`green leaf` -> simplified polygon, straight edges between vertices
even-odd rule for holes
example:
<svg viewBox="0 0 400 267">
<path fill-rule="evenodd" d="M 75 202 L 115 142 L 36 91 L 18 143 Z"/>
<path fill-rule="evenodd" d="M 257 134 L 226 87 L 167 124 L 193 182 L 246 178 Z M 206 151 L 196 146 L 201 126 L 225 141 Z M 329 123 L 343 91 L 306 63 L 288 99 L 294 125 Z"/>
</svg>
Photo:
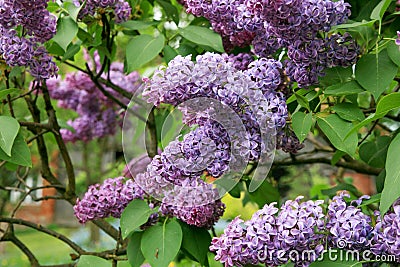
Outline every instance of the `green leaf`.
<svg viewBox="0 0 400 267">
<path fill-rule="evenodd" d="M 63 62 L 72 58 L 80 51 L 81 46 L 77 44 L 72 44 L 74 45 L 69 46 L 62 59 Z"/>
<path fill-rule="evenodd" d="M 385 214 L 396 199 L 400 197 L 400 166 L 399 162 L 400 140 L 400 135 L 398 134 L 392 141 L 388 149 L 387 157 L 385 167 L 386 172 L 386 176 L 384 186 L 381 197 L 380 209 L 381 215 Z"/>
<path fill-rule="evenodd" d="M 200 228 L 186 224 L 186 223 L 182 222 L 181 225 L 183 234 L 182 247 L 186 251 L 198 261 L 202 266 L 206 265 L 207 259 L 207 253 L 209 249 L 211 242 L 211 237 L 208 231 L 204 228 Z"/>
<path fill-rule="evenodd" d="M 388 55 L 393 62 L 398 66 L 400 66 L 400 47 L 397 45 L 396 45 L 394 41 L 392 41 L 388 44 L 387 49 Z"/>
<path fill-rule="evenodd" d="M 335 67 L 333 68 L 327 68 L 325 71 L 325 75 L 320 77 L 319 78 L 319 82 L 322 86 L 326 87 L 332 85 L 345 82 L 350 81 L 352 76 L 353 72 L 351 67 L 343 68 L 345 67 Z"/>
<path fill-rule="evenodd" d="M 377 54 L 367 54 L 362 57 L 357 63 L 355 72 L 356 76 L 356 80 L 368 91 L 372 93 L 376 100 L 388 87 L 396 75 L 397 71 L 397 67 L 389 57 L 386 49 Z"/>
<path fill-rule="evenodd" d="M 338 185 L 328 189 L 325 189 L 321 190 L 322 194 L 323 194 L 330 197 L 331 198 L 336 195 L 338 191 L 340 191 L 345 190 L 357 194 L 355 193 L 359 193 L 358 192 L 357 188 L 350 184 L 344 183 L 340 183 L 342 184 L 338 184 Z"/>
<path fill-rule="evenodd" d="M 20 90 L 16 88 L 11 88 L 9 89 L 5 89 L 0 91 L 0 99 L 1 101 L 4 97 L 5 99 L 7 95 L 10 94 L 10 95 L 14 93 L 14 92 L 18 92 Z"/>
<path fill-rule="evenodd" d="M 351 103 L 339 103 L 334 106 L 333 109 L 341 118 L 350 121 L 361 121 L 365 119 L 365 117 L 363 113 L 360 108 L 356 105 Z"/>
<path fill-rule="evenodd" d="M 224 49 L 222 44 L 222 40 L 221 36 L 210 29 L 204 27 L 196 26 L 189 25 L 189 26 L 180 29 L 179 32 L 181 36 L 188 40 L 192 42 L 200 45 L 204 45 L 210 47 L 215 50 L 222 53 L 224 52 Z"/>
<path fill-rule="evenodd" d="M 387 170 L 383 169 L 376 178 L 375 180 L 376 190 L 379 193 L 381 193 L 384 187 L 385 179 L 386 175 L 386 171 Z"/>
<path fill-rule="evenodd" d="M 327 95 L 340 96 L 344 95 L 348 95 L 360 93 L 364 91 L 362 87 L 355 81 L 351 81 L 338 84 L 335 84 L 326 88 L 324 92 Z"/>
<path fill-rule="evenodd" d="M 332 250 L 323 252 L 323 259 L 311 263 L 310 267 L 362 267 L 362 263 L 354 259 L 355 256 L 350 253 L 345 254 L 347 252 L 342 250 L 336 249 Z M 348 255 L 348 258 L 346 258 L 346 255 Z"/>
<path fill-rule="evenodd" d="M 250 199 L 254 202 L 258 204 L 259 208 L 261 208 L 266 204 L 268 204 L 274 202 L 279 202 L 280 198 L 280 195 L 278 190 L 274 187 L 266 180 L 253 192 L 249 193 Z"/>
<path fill-rule="evenodd" d="M 350 136 L 346 139 L 346 134 L 353 128 L 352 123 L 345 121 L 335 114 L 333 114 L 326 117 L 321 117 L 317 118 L 317 122 L 320 128 L 330 141 L 336 148 L 345 152 L 352 156 L 356 155 L 355 154 L 358 143 L 358 138 L 355 132 Z"/>
<path fill-rule="evenodd" d="M 127 46 L 126 51 L 126 58 L 128 65 L 128 72 L 132 72 L 132 71 L 136 70 L 156 57 L 162 50 L 164 46 L 165 39 L 163 35 L 159 35 L 158 37 L 151 37 L 153 36 L 143 34 L 135 37 L 130 40 Z"/>
<path fill-rule="evenodd" d="M 64 51 L 66 51 L 68 46 L 72 41 L 75 37 L 78 32 L 78 26 L 76 22 L 71 16 L 66 16 L 59 18 L 57 22 L 57 32 L 53 39 Z"/>
<path fill-rule="evenodd" d="M 179 23 L 179 15 L 178 10 L 175 6 L 168 2 L 163 0 L 156 0 L 156 1 L 164 10 L 166 14 L 167 18 L 169 18 L 173 20 L 178 26 Z"/>
<path fill-rule="evenodd" d="M 80 255 L 79 261 L 77 265 L 77 267 L 110 267 L 112 266 L 111 262 L 108 261 L 102 258 L 96 256 L 86 255 L 82 255 L 81 257 Z"/>
<path fill-rule="evenodd" d="M 386 160 L 386 157 L 388 149 L 391 139 L 389 136 L 378 136 L 376 140 L 374 141 L 365 142 L 360 146 L 359 150 L 359 154 L 361 159 L 368 164 L 373 167 L 380 168 L 384 168 Z"/>
<path fill-rule="evenodd" d="M 167 45 L 166 45 L 163 50 L 164 58 L 165 61 L 168 65 L 169 61 L 170 61 L 178 55 L 178 54 L 175 49 L 174 50 L 171 46 Z"/>
<path fill-rule="evenodd" d="M 149 28 L 151 26 L 157 25 L 159 23 L 157 22 L 144 21 L 136 20 L 131 20 L 124 22 L 120 24 L 122 26 L 129 29 L 134 30 L 141 30 Z"/>
<path fill-rule="evenodd" d="M 76 7 L 72 0 L 67 0 L 69 1 L 64 1 L 64 6 L 67 10 L 72 19 L 76 22 L 77 21 L 77 17 L 81 9 L 84 5 L 83 4 Z"/>
<path fill-rule="evenodd" d="M 15 139 L 14 142 L 11 152 L 11 157 L 7 155 L 2 151 L 4 150 L 0 149 L 0 160 L 4 160 L 9 162 L 15 164 L 23 166 L 32 167 L 31 154 L 31 153 L 27 144 L 23 138 L 21 134 L 18 134 Z"/>
<path fill-rule="evenodd" d="M 143 224 L 146 223 L 153 211 L 152 211 L 147 203 L 143 200 L 135 199 L 125 208 L 121 216 L 120 224 L 122 237 L 126 238 L 130 233 L 138 228 Z"/>
<path fill-rule="evenodd" d="M 346 155 L 346 153 L 340 150 L 336 150 L 333 156 L 332 157 L 331 161 L 331 165 L 336 165 L 337 162 L 345 155 Z"/>
<path fill-rule="evenodd" d="M 12 155 L 11 153 L 14 141 L 19 131 L 20 127 L 19 123 L 18 122 L 15 118 L 7 116 L 0 116 L 0 147 L 7 155 L 11 157 Z"/>
<path fill-rule="evenodd" d="M 351 23 L 342 24 L 336 25 L 331 28 L 331 31 L 333 31 L 337 29 L 347 29 L 356 27 L 361 26 L 372 26 L 376 21 L 376 19 L 374 19 L 370 21 L 362 20 L 361 22 L 357 21 L 355 21 Z"/>
<path fill-rule="evenodd" d="M 396 108 L 400 108 L 400 92 L 395 92 L 397 93 L 392 93 L 385 96 L 381 98 L 376 107 L 376 112 L 370 115 L 364 120 L 355 126 L 350 130 L 346 136 L 346 138 L 356 132 L 362 127 L 366 125 L 375 120 L 379 119 L 383 117 L 390 111 Z"/>
<path fill-rule="evenodd" d="M 304 114 L 306 113 L 301 112 L 297 112 L 292 115 L 292 127 L 296 135 L 299 139 L 300 142 L 303 142 L 307 135 L 310 131 L 312 124 L 312 113 Z"/>
<path fill-rule="evenodd" d="M 134 267 L 140 267 L 142 263 L 143 263 L 145 259 L 142 253 L 141 248 L 141 240 L 143 233 L 141 232 L 134 232 L 130 237 L 129 242 L 127 248 L 127 254 L 128 260 L 131 266 Z"/>
<path fill-rule="evenodd" d="M 178 253 L 180 249 L 182 240 L 182 231 L 179 223 L 174 220 L 172 220 L 166 224 L 162 225 L 156 225 L 149 228 L 145 231 L 142 238 L 141 247 L 142 252 L 146 260 L 150 263 L 152 267 L 167 267 L 169 264 L 175 257 Z"/>
<path fill-rule="evenodd" d="M 393 0 L 382 0 L 374 9 L 371 14 L 370 18 L 373 19 L 378 20 L 382 20 L 384 14 L 387 9 L 392 1 Z"/>
<path fill-rule="evenodd" d="M 300 106 L 303 106 L 301 107 L 308 109 L 306 110 L 311 111 L 310 108 L 309 102 L 308 102 L 307 98 L 297 93 L 295 93 L 295 95 L 296 99 Z"/>
<path fill-rule="evenodd" d="M 362 207 L 372 204 L 377 203 L 379 202 L 381 198 L 381 194 L 379 193 L 377 194 L 376 194 L 372 196 L 368 199 L 367 200 L 363 200 L 361 204 L 357 207 Z"/>
</svg>

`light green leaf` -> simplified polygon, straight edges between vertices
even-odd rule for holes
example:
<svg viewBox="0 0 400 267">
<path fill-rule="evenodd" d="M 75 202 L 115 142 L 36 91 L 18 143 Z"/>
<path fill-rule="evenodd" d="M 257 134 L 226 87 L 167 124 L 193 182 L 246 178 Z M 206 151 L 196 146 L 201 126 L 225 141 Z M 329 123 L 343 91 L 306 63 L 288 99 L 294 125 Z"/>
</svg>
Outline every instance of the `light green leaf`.
<svg viewBox="0 0 400 267">
<path fill-rule="evenodd" d="M 398 68 L 389 57 L 386 49 L 376 55 L 372 54 L 367 54 L 362 57 L 357 63 L 355 72 L 356 76 L 356 80 L 368 91 L 372 93 L 376 100 L 389 86 L 396 75 Z"/>
<path fill-rule="evenodd" d="M 345 29 L 352 28 L 360 26 L 370 26 L 374 24 L 376 20 L 377 19 L 372 19 L 374 20 L 368 21 L 364 20 L 360 22 L 359 21 L 355 21 L 351 23 L 348 23 L 336 25 L 331 28 L 331 31 L 333 31 L 337 29 Z"/>
<path fill-rule="evenodd" d="M 130 237 L 129 242 L 127 248 L 127 254 L 128 260 L 131 266 L 132 267 L 140 267 L 141 265 L 144 261 L 144 257 L 141 250 L 141 240 L 143 233 L 144 232 L 134 232 Z"/>
<path fill-rule="evenodd" d="M 151 37 L 153 36 L 143 34 L 135 37 L 130 40 L 127 46 L 126 51 L 126 58 L 128 66 L 128 72 L 132 72 L 132 71 L 136 70 L 156 57 L 162 50 L 164 46 L 165 39 L 163 35 L 159 35 L 158 37 Z"/>
<path fill-rule="evenodd" d="M 27 144 L 23 138 L 21 134 L 18 134 L 14 141 L 14 143 L 11 152 L 11 157 L 5 154 L 1 148 L 0 151 L 0 160 L 4 160 L 14 164 L 23 166 L 32 167 L 31 154 L 31 153 Z"/>
<path fill-rule="evenodd" d="M 361 121 L 366 118 L 360 108 L 356 105 L 351 103 L 340 103 L 335 105 L 332 109 L 343 119 L 350 121 Z"/>
<path fill-rule="evenodd" d="M 132 232 L 138 228 L 143 224 L 146 223 L 149 217 L 153 212 L 150 208 L 148 204 L 143 200 L 135 199 L 125 208 L 121 216 L 120 224 L 122 237 L 125 238 Z"/>
<path fill-rule="evenodd" d="M 357 261 L 349 257 L 347 260 L 345 256 L 346 255 L 346 251 L 338 250 L 340 249 L 336 249 L 334 250 L 328 251 L 324 251 L 323 258 L 323 260 L 319 260 L 312 263 L 311 263 L 310 267 L 362 267 L 362 263 Z M 347 253 L 347 255 L 352 255 L 351 253 Z"/>
<path fill-rule="evenodd" d="M 354 133 L 345 140 L 346 135 L 352 128 L 352 123 L 345 121 L 335 114 L 333 114 L 326 117 L 321 117 L 317 118 L 317 122 L 320 128 L 330 141 L 336 148 L 345 152 L 352 156 L 356 155 L 355 154 L 358 143 L 358 138 L 356 133 Z"/>
<path fill-rule="evenodd" d="M 215 50 L 219 52 L 224 52 L 224 49 L 222 44 L 222 40 L 221 36 L 210 29 L 204 27 L 196 26 L 189 25 L 189 26 L 180 29 L 179 32 L 184 38 L 192 42 L 200 45 L 204 45 L 210 47 Z"/>
<path fill-rule="evenodd" d="M 57 22 L 57 32 L 53 39 L 64 51 L 66 51 L 68 46 L 72 41 L 75 37 L 78 32 L 78 26 L 76 22 L 71 16 L 66 16 L 59 18 Z"/>
<path fill-rule="evenodd" d="M 309 102 L 306 97 L 301 95 L 297 93 L 295 93 L 295 96 L 299 105 L 305 108 L 309 111 L 311 111 L 310 108 Z"/>
<path fill-rule="evenodd" d="M 0 147 L 7 155 L 11 157 L 12 155 L 11 153 L 14 141 L 19 131 L 20 127 L 19 123 L 18 122 L 15 118 L 7 116 L 0 116 Z"/>
<path fill-rule="evenodd" d="M 380 211 L 382 215 L 386 213 L 395 200 L 400 197 L 400 166 L 399 162 L 400 140 L 400 134 L 398 134 L 392 141 L 388 149 L 387 157 L 385 167 L 386 172 L 386 176 L 383 190 L 381 196 Z"/>
<path fill-rule="evenodd" d="M 312 125 L 312 114 L 310 113 L 306 114 L 302 112 L 297 112 L 293 114 L 292 119 L 292 127 L 296 135 L 299 139 L 300 142 L 303 142 L 310 130 Z"/>
<path fill-rule="evenodd" d="M 10 95 L 14 93 L 14 92 L 18 92 L 20 90 L 16 88 L 11 88 L 9 89 L 5 89 L 0 91 L 0 99 L 1 101 L 4 97 L 5 99 L 7 95 L 10 94 Z"/>
<path fill-rule="evenodd" d="M 156 225 L 149 228 L 145 231 L 142 238 L 141 247 L 142 252 L 146 260 L 150 263 L 152 267 L 167 267 L 169 264 L 175 257 L 178 253 L 180 249 L 182 240 L 182 231 L 179 223 L 174 220 L 170 220 L 167 224 L 161 225 Z"/>
<path fill-rule="evenodd" d="M 69 1 L 64 1 L 64 4 L 63 4 L 66 9 L 71 17 L 75 22 L 77 21 L 77 17 L 81 9 L 84 5 L 85 4 L 82 4 L 77 7 L 75 5 L 72 1 L 73 0 L 67 0 Z"/>
<path fill-rule="evenodd" d="M 382 20 L 384 14 L 387 9 L 392 1 L 393 0 L 382 0 L 374 9 L 371 14 L 370 18 L 373 19 L 378 20 Z"/>
<path fill-rule="evenodd" d="M 372 204 L 379 202 L 381 198 L 381 193 L 377 193 L 379 194 L 376 194 L 372 196 L 368 199 L 367 200 L 363 200 L 361 204 L 357 207 L 362 207 Z"/>
<path fill-rule="evenodd" d="M 144 21 L 136 20 L 131 20 L 124 22 L 120 24 L 122 26 L 129 29 L 134 30 L 141 30 L 146 29 L 151 26 L 157 25 L 159 23 L 157 22 Z"/>
<path fill-rule="evenodd" d="M 331 95 L 338 96 L 355 94 L 360 93 L 364 91 L 362 87 L 355 81 L 353 81 L 355 80 L 343 83 L 335 84 L 326 88 L 324 92 L 327 95 Z"/>
<path fill-rule="evenodd" d="M 77 267 L 110 267 L 112 266 L 111 262 L 108 261 L 102 258 L 96 256 L 86 255 L 82 255 L 81 257 L 80 255 L 79 261 L 77 265 Z"/>
</svg>

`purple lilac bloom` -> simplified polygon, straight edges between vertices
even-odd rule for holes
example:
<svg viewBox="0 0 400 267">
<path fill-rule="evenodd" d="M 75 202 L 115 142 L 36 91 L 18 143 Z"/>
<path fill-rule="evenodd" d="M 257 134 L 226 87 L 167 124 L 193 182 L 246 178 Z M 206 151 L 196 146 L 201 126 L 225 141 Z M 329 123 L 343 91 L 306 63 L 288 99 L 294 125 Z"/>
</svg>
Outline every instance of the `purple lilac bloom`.
<svg viewBox="0 0 400 267">
<path fill-rule="evenodd" d="M 55 78 L 47 80 L 47 85 L 52 98 L 58 100 L 58 106 L 64 108 L 76 111 L 79 117 L 67 123 L 74 129 L 62 129 L 61 133 L 65 141 L 74 142 L 81 140 L 86 142 L 91 140 L 115 134 L 122 123 L 122 117 L 118 107 L 109 99 L 100 92 L 87 74 L 80 72 L 71 72 L 66 74 L 64 81 L 59 78 Z M 141 83 L 139 74 L 135 72 L 125 75 L 123 71 L 123 64 L 117 62 L 113 62 L 110 67 L 109 76 L 111 82 L 129 92 L 133 93 L 140 87 Z M 100 59 L 96 53 L 94 62 L 90 61 L 88 55 L 86 55 L 88 62 L 91 67 L 98 66 Z M 117 98 L 122 97 L 108 86 L 104 89 Z M 103 74 L 104 79 L 109 74 Z M 120 101 L 127 103 L 126 99 Z"/>
<path fill-rule="evenodd" d="M 400 46 L 400 31 L 397 31 L 397 39 L 395 41 L 396 45 Z"/>
<path fill-rule="evenodd" d="M 115 21 L 119 23 L 129 20 L 132 10 L 128 2 L 124 0 L 90 0 L 86 1 L 82 0 L 74 0 L 74 4 L 78 7 L 83 4 L 83 6 L 78 15 L 78 18 L 83 19 L 87 16 L 96 16 L 100 10 L 104 13 L 104 10 L 113 10 L 115 15 Z"/>
<path fill-rule="evenodd" d="M 0 55 L 5 61 L 8 66 L 18 66 L 27 67 L 32 76 L 37 79 L 46 79 L 56 76 L 58 69 L 52 58 L 42 44 L 50 39 L 56 34 L 56 17 L 47 11 L 47 1 L 41 0 L 17 0 L 19 1 L 3 0 L 0 6 Z M 19 34 L 19 28 L 23 28 L 22 35 Z"/>
<path fill-rule="evenodd" d="M 129 179 L 125 182 L 123 177 L 119 177 L 115 178 L 111 178 L 107 179 L 101 184 L 90 185 L 89 188 L 82 199 L 78 199 L 74 207 L 74 213 L 80 223 L 84 223 L 88 221 L 112 216 L 118 218 L 120 217 L 125 207 L 134 199 L 143 199 L 144 193 L 134 181 Z"/>
</svg>

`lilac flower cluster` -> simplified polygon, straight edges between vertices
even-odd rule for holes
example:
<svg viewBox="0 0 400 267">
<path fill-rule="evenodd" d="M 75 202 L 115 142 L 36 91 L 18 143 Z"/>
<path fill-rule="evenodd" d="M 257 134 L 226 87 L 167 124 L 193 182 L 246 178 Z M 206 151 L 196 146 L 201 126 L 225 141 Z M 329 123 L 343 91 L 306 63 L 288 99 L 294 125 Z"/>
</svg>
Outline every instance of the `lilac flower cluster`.
<svg viewBox="0 0 400 267">
<path fill-rule="evenodd" d="M 74 213 L 81 224 L 91 220 L 94 220 L 111 216 L 118 218 L 121 216 L 122 212 L 129 203 L 134 199 L 143 199 L 144 193 L 140 188 L 133 180 L 129 179 L 124 182 L 125 178 L 121 177 L 111 178 L 107 179 L 101 184 L 97 184 L 89 186 L 88 190 L 80 201 L 79 198 L 74 206 Z"/>
<path fill-rule="evenodd" d="M 319 200 L 313 201 L 300 202 L 302 197 L 286 201 L 279 210 L 274 203 L 265 206 L 254 214 L 250 220 L 245 222 L 236 217 L 227 227 L 220 237 L 213 238 L 210 250 L 216 253 L 215 259 L 221 261 L 226 266 L 244 266 L 248 264 L 256 265 L 261 263 L 267 266 L 278 266 L 286 263 L 290 260 L 297 266 L 308 266 L 319 257 L 324 249 L 341 249 L 362 252 L 368 250 L 376 255 L 395 256 L 400 263 L 400 199 L 395 202 L 392 210 L 382 217 L 377 211 L 374 216 L 364 214 L 359 206 L 363 200 L 370 197 L 365 196 L 347 203 L 344 199 L 350 197 L 347 193 L 343 192 L 333 198 L 329 204 L 326 212 L 324 212 L 323 205 L 324 201 Z M 373 220 L 376 220 L 376 225 L 372 226 Z"/>
<path fill-rule="evenodd" d="M 68 124 L 75 130 L 61 129 L 61 133 L 65 141 L 69 141 L 74 142 L 78 140 L 89 141 L 95 138 L 99 138 L 114 134 L 119 125 L 122 123 L 123 115 L 112 101 L 102 94 L 92 81 L 89 75 L 81 72 L 68 72 L 62 81 L 60 77 L 47 80 L 47 84 L 51 98 L 59 100 L 58 105 L 63 108 L 73 110 L 77 112 L 79 117 L 74 120 L 68 121 Z M 125 76 L 123 70 L 123 64 L 118 62 L 113 62 L 110 67 L 109 75 L 111 82 L 132 93 L 138 89 L 141 82 L 138 72 L 133 72 Z M 112 88 L 104 87 L 108 92 L 118 98 L 119 96 Z M 99 66 L 99 58 L 97 54 L 95 56 L 95 64 Z M 102 74 L 105 78 L 109 74 Z"/>
<path fill-rule="evenodd" d="M 299 202 L 303 197 L 298 197 L 295 201 L 290 200 L 284 203 L 280 209 L 276 208 L 274 203 L 265 206 L 260 210 L 255 213 L 249 221 L 244 222 L 238 218 L 232 221 L 221 236 L 217 238 L 213 238 L 210 250 L 216 253 L 215 259 L 220 261 L 227 266 L 238 266 L 264 264 L 267 266 L 278 266 L 287 263 L 290 258 L 289 253 L 296 250 L 300 256 L 303 251 L 315 251 L 315 258 L 294 260 L 295 266 L 308 266 L 310 262 L 316 259 L 323 249 L 324 236 L 317 232 L 323 229 L 324 225 L 324 216 L 322 206 L 323 201 L 315 201 Z M 239 224 L 243 223 L 243 227 Z"/>
<path fill-rule="evenodd" d="M 28 67 L 32 76 L 38 79 L 47 79 L 56 75 L 58 69 L 52 58 L 42 44 L 50 39 L 56 34 L 56 19 L 47 9 L 47 0 L 20 0 L 14 1 L 8 0 L 0 1 L 0 57 L 5 60 L 6 64 L 12 67 L 17 66 Z"/>
<path fill-rule="evenodd" d="M 120 23 L 128 20 L 131 14 L 132 10 L 128 2 L 124 0 L 86 0 L 88 1 L 80 0 L 74 0 L 74 4 L 78 7 L 83 5 L 78 15 L 78 18 L 82 19 L 87 16 L 94 16 L 104 13 L 108 11 L 112 11 L 115 15 L 115 22 Z"/>
<path fill-rule="evenodd" d="M 333 35 L 324 39 L 319 37 L 318 33 L 329 31 L 332 26 L 345 22 L 350 14 L 349 4 L 342 0 L 335 2 L 328 0 L 284 0 L 280 1 L 270 0 L 257 1 L 253 0 L 220 0 L 211 2 L 204 0 L 189 0 L 184 2 L 188 12 L 198 16 L 203 16 L 210 20 L 214 30 L 222 35 L 226 50 L 230 50 L 236 46 L 245 46 L 251 44 L 253 48 L 253 53 L 260 57 L 268 57 L 281 48 L 287 47 L 288 59 L 285 63 L 285 71 L 290 78 L 298 83 L 300 87 L 306 87 L 318 83 L 318 77 L 324 74 L 323 70 L 328 67 L 341 66 L 349 66 L 355 62 L 358 52 L 358 48 L 353 39 L 348 35 Z"/>
</svg>

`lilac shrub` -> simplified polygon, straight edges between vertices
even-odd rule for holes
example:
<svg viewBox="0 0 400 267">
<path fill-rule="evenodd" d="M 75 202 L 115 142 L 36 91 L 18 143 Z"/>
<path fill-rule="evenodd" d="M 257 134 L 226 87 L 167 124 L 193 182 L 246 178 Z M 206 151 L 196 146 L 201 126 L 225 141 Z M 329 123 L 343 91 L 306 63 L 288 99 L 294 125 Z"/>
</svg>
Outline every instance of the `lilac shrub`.
<svg viewBox="0 0 400 267">
<path fill-rule="evenodd" d="M 58 106 L 66 109 L 70 109 L 76 111 L 80 117 L 73 120 L 69 120 L 68 123 L 74 130 L 66 129 L 61 129 L 61 133 L 65 141 L 74 142 L 80 140 L 87 142 L 95 138 L 99 138 L 114 134 L 120 125 L 122 124 L 123 114 L 117 105 L 100 91 L 88 75 L 82 72 L 68 72 L 63 80 L 59 77 L 56 79 L 48 79 L 47 84 L 51 98 L 58 100 Z M 111 82 L 129 92 L 133 93 L 138 89 L 141 84 L 141 80 L 139 74 L 135 72 L 125 75 L 123 71 L 123 64 L 118 62 L 113 62 L 110 67 L 109 76 Z M 99 56 L 95 54 L 95 60 L 90 64 L 93 68 L 100 69 L 100 61 Z M 117 98 L 121 98 L 113 89 L 106 87 L 104 89 Z M 107 78 L 108 73 L 104 73 L 102 77 Z M 121 103 L 129 101 L 121 99 Z M 89 60 L 88 56 L 85 57 Z"/>
</svg>

